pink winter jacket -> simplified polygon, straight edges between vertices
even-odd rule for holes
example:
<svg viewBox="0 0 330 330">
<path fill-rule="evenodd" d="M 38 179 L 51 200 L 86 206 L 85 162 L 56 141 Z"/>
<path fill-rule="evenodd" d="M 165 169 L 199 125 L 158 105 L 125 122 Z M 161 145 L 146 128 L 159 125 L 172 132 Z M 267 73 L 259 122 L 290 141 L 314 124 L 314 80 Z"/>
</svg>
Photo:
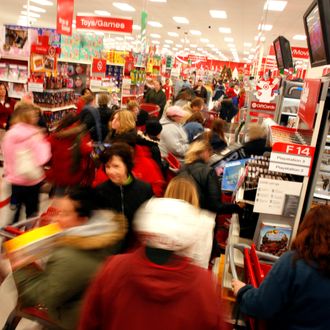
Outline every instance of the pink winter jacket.
<svg viewBox="0 0 330 330">
<path fill-rule="evenodd" d="M 4 136 L 2 144 L 2 149 L 4 161 L 4 173 L 7 180 L 9 182 L 16 185 L 29 186 L 35 185 L 41 182 L 45 177 L 43 174 L 39 179 L 29 180 L 16 174 L 16 163 L 15 163 L 17 151 L 26 149 L 30 149 L 35 159 L 36 166 L 42 166 L 49 161 L 51 154 L 51 150 L 49 142 L 46 139 L 40 132 L 40 128 L 24 123 L 17 123 L 11 127 L 9 131 Z"/>
</svg>

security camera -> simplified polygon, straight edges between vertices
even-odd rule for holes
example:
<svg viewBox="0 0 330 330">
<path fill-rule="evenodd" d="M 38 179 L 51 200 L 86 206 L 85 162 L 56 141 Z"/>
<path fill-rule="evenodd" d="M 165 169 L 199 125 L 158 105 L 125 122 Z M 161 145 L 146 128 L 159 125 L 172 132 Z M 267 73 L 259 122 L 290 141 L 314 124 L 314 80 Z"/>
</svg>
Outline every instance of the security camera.
<svg viewBox="0 0 330 330">
<path fill-rule="evenodd" d="M 209 26 L 207 27 L 210 29 L 213 27 Z"/>
<path fill-rule="evenodd" d="M 180 29 L 182 28 L 179 26 L 177 26 L 178 31 Z"/>
</svg>

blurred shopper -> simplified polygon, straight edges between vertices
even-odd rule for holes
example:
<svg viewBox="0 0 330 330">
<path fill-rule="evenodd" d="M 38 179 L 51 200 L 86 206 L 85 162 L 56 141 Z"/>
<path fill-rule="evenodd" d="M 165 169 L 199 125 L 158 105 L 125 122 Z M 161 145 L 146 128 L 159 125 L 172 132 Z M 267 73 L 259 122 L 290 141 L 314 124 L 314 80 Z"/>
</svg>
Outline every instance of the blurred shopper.
<svg viewBox="0 0 330 330">
<path fill-rule="evenodd" d="M 194 91 L 197 97 L 199 97 L 203 99 L 205 104 L 207 104 L 207 99 L 208 95 L 207 90 L 204 85 L 203 82 L 203 80 L 199 79 L 197 84 L 194 88 Z"/>
<path fill-rule="evenodd" d="M 128 221 L 128 234 L 124 242 L 123 250 L 133 247 L 136 243 L 135 237 L 132 230 L 132 220 L 137 209 L 147 200 L 153 196 L 152 187 L 147 183 L 136 179 L 132 173 L 133 167 L 133 149 L 125 143 L 118 142 L 111 145 L 111 147 L 107 149 L 103 155 L 103 161 L 105 164 L 105 170 L 108 180 L 95 188 L 98 196 L 98 200 L 102 208 L 111 209 L 121 213 L 125 215 Z"/>
<path fill-rule="evenodd" d="M 208 269 L 212 249 L 213 239 L 213 232 L 215 225 L 215 214 L 199 209 L 199 198 L 197 189 L 195 183 L 190 177 L 178 176 L 172 179 L 168 185 L 164 197 L 169 198 L 173 198 L 185 201 L 196 207 L 199 211 L 196 220 L 199 226 L 198 234 L 194 244 L 183 254 L 191 258 L 193 263 L 203 268 Z"/>
<path fill-rule="evenodd" d="M 157 80 L 154 80 L 153 85 L 154 88 L 149 90 L 146 95 L 145 99 L 145 103 L 154 104 L 158 105 L 160 107 L 159 118 L 161 118 L 166 104 L 166 96 L 162 88 L 161 82 Z"/>
<path fill-rule="evenodd" d="M 107 262 L 88 291 L 81 316 L 79 329 L 128 330 L 134 329 L 139 330 L 180 330 L 184 329 L 205 330 L 219 330 L 224 329 L 222 325 L 222 309 L 210 273 L 190 263 L 187 258 L 180 256 L 180 252 L 194 244 L 199 227 L 196 218 L 198 211 L 195 207 L 186 202 L 175 199 L 162 198 L 149 201 L 139 210 L 135 218 L 135 228 L 145 246 L 130 254 L 116 256 Z"/>
<path fill-rule="evenodd" d="M 212 122 L 210 131 L 206 132 L 206 137 L 208 140 L 212 148 L 215 153 L 221 152 L 223 150 L 227 147 L 227 144 L 225 136 L 225 131 L 226 123 L 223 119 L 217 118 Z"/>
<path fill-rule="evenodd" d="M 188 140 L 189 143 L 193 142 L 198 136 L 204 132 L 204 127 L 203 125 L 205 121 L 201 113 L 199 112 L 195 112 L 187 119 L 183 127 L 187 134 Z"/>
<path fill-rule="evenodd" d="M 108 124 L 114 112 L 115 111 L 109 108 L 110 96 L 106 93 L 102 93 L 98 95 L 98 111 L 100 115 L 101 127 L 102 137 L 102 141 L 103 141 L 109 132 L 109 129 Z"/>
<path fill-rule="evenodd" d="M 173 92 L 173 87 L 171 83 L 169 78 L 166 78 L 165 83 L 163 87 L 164 92 L 166 96 L 166 100 L 168 101 L 171 100 Z"/>
<path fill-rule="evenodd" d="M 220 111 L 219 109 L 221 119 L 225 120 L 226 122 L 230 123 L 235 116 L 237 115 L 238 111 L 238 110 L 237 106 L 235 106 L 232 100 L 232 98 L 228 98 L 226 95 L 222 101 L 220 107 Z"/>
<path fill-rule="evenodd" d="M 216 84 L 214 92 L 212 99 L 212 101 L 219 101 L 225 94 L 225 89 L 223 85 L 222 81 L 218 80 L 220 81 Z"/>
<path fill-rule="evenodd" d="M 45 177 L 43 169 L 43 165 L 48 162 L 51 156 L 50 145 L 41 130 L 36 126 L 39 118 L 38 113 L 40 109 L 31 103 L 18 102 L 15 106 L 15 109 L 11 119 L 11 128 L 6 133 L 3 139 L 2 145 L 2 149 L 4 160 L 4 173 L 6 180 L 12 184 L 12 194 L 17 205 L 17 209 L 14 216 L 13 222 L 18 222 L 20 215 L 21 206 L 24 205 L 27 218 L 37 215 L 39 208 L 39 194 L 41 183 Z"/>
<path fill-rule="evenodd" d="M 246 101 L 246 91 L 244 87 L 242 87 L 239 92 L 238 96 L 239 100 L 238 108 L 241 109 L 241 108 L 245 107 Z"/>
<path fill-rule="evenodd" d="M 89 98 L 86 99 L 87 96 L 93 96 L 93 92 L 88 88 L 84 88 L 81 93 L 81 95 L 78 99 L 76 105 L 77 106 L 76 113 L 79 115 L 83 109 L 86 104 L 86 100 Z"/>
<path fill-rule="evenodd" d="M 128 102 L 128 103 L 126 107 L 127 110 L 132 112 L 134 115 L 136 119 L 138 115 L 138 114 L 140 111 L 139 104 L 135 101 L 132 101 Z"/>
<path fill-rule="evenodd" d="M 247 159 L 253 155 L 262 155 L 265 153 L 263 152 L 271 151 L 271 148 L 267 147 L 267 133 L 265 128 L 258 124 L 252 123 L 248 125 L 245 137 L 245 140 L 242 147 Z"/>
<path fill-rule="evenodd" d="M 20 306 L 29 307 L 40 305 L 46 308 L 50 318 L 62 329 L 73 330 L 77 328 L 77 322 L 83 296 L 91 280 L 106 257 L 119 251 L 120 243 L 126 233 L 126 221 L 123 216 L 110 211 L 100 210 L 96 211 L 97 203 L 93 190 L 85 188 L 72 190 L 64 197 L 56 201 L 55 206 L 59 212 L 53 219 L 64 230 L 57 240 L 56 246 L 52 252 L 43 270 L 37 268 L 31 264 L 15 270 L 13 274 L 18 290 Z"/>
<path fill-rule="evenodd" d="M 16 103 L 14 99 L 10 98 L 9 98 L 7 89 L 5 84 L 4 83 L 0 83 L 0 129 L 6 129 L 7 124 L 9 116 L 13 113 L 15 104 Z"/>
<path fill-rule="evenodd" d="M 204 101 L 203 99 L 199 97 L 195 97 L 191 102 L 189 106 L 185 107 L 184 110 L 188 111 L 192 114 L 196 112 L 200 112 L 204 109 L 205 105 Z"/>
<path fill-rule="evenodd" d="M 162 157 L 166 158 L 169 152 L 173 154 L 180 162 L 183 162 L 185 154 L 187 150 L 189 145 L 187 135 L 185 131 L 182 126 L 184 119 L 188 114 L 181 108 L 177 106 L 173 106 L 168 108 L 166 112 L 166 116 L 160 121 L 163 127 L 160 137 L 160 148 Z"/>
<path fill-rule="evenodd" d="M 330 330 L 330 241 L 329 237 L 330 227 L 330 205 L 323 205 L 312 208 L 306 215 L 299 229 L 296 237 L 292 245 L 292 250 L 282 255 L 272 268 L 258 289 L 237 280 L 233 280 L 232 285 L 242 313 L 260 319 L 267 320 L 267 329 L 306 330 Z"/>
<path fill-rule="evenodd" d="M 62 119 L 54 132 L 50 135 L 49 140 L 51 147 L 52 156 L 50 164 L 50 169 L 47 174 L 47 178 L 54 186 L 56 195 L 63 195 L 65 191 L 68 187 L 72 187 L 80 185 L 89 185 L 92 183 L 94 176 L 94 167 L 90 155 L 93 149 L 91 140 L 89 134 L 84 125 L 80 124 L 78 117 L 71 113 L 69 113 Z"/>
</svg>

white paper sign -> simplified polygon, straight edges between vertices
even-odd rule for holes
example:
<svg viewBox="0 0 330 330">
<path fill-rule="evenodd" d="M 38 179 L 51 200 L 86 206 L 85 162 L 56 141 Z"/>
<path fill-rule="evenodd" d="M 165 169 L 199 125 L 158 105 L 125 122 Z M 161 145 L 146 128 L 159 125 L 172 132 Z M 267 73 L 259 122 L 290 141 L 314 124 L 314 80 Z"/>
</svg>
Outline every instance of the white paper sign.
<svg viewBox="0 0 330 330">
<path fill-rule="evenodd" d="M 253 211 L 259 213 L 273 214 L 275 215 L 292 216 L 291 214 L 296 211 L 293 209 L 298 206 L 299 199 L 302 186 L 302 183 L 293 182 L 280 180 L 274 180 L 270 179 L 260 178 L 259 180 L 255 203 Z"/>
</svg>

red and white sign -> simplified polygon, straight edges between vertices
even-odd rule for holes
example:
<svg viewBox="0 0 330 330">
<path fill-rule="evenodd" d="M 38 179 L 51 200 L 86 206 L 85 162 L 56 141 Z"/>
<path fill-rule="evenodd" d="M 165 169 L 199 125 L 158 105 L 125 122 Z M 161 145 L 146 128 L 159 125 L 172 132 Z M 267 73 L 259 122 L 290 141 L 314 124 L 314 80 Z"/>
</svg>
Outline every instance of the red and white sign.
<svg viewBox="0 0 330 330">
<path fill-rule="evenodd" d="M 313 158 L 315 151 L 315 147 L 303 145 L 286 143 L 278 142 L 273 145 L 272 151 L 270 159 L 270 163 L 269 170 L 272 171 L 291 174 L 303 176 L 309 176 Z"/>
<path fill-rule="evenodd" d="M 250 103 L 250 107 L 252 110 L 267 111 L 275 111 L 276 109 L 276 103 L 269 103 L 253 101 Z"/>
<path fill-rule="evenodd" d="M 100 73 L 104 74 L 106 71 L 106 60 L 104 59 L 94 58 L 92 64 L 92 72 L 95 73 Z"/>
<path fill-rule="evenodd" d="M 300 100 L 299 108 L 298 113 L 298 117 L 306 124 L 308 129 L 312 129 L 314 125 L 314 120 L 320 92 L 321 86 L 321 79 L 306 79 L 303 87 L 303 91 Z"/>
<path fill-rule="evenodd" d="M 76 28 L 79 29 L 98 30 L 118 32 L 125 33 L 132 33 L 133 29 L 133 20 L 129 19 L 125 19 L 108 17 L 80 16 L 76 16 Z"/>
<path fill-rule="evenodd" d="M 309 59 L 309 53 L 308 48 L 302 47 L 291 47 L 292 57 L 296 59 Z M 273 45 L 271 47 L 270 45 L 269 55 L 275 56 L 275 53 Z"/>
<path fill-rule="evenodd" d="M 256 112 L 250 111 L 249 113 L 250 117 L 265 118 L 269 118 L 274 119 L 274 114 L 270 114 L 266 113 Z"/>
<path fill-rule="evenodd" d="M 188 60 L 192 61 L 193 62 L 207 62 L 207 57 L 205 56 L 201 56 L 191 55 L 192 54 L 188 55 Z"/>
<path fill-rule="evenodd" d="M 71 36 L 72 34 L 72 24 L 73 20 L 74 4 L 74 0 L 57 0 L 57 33 Z"/>
</svg>

